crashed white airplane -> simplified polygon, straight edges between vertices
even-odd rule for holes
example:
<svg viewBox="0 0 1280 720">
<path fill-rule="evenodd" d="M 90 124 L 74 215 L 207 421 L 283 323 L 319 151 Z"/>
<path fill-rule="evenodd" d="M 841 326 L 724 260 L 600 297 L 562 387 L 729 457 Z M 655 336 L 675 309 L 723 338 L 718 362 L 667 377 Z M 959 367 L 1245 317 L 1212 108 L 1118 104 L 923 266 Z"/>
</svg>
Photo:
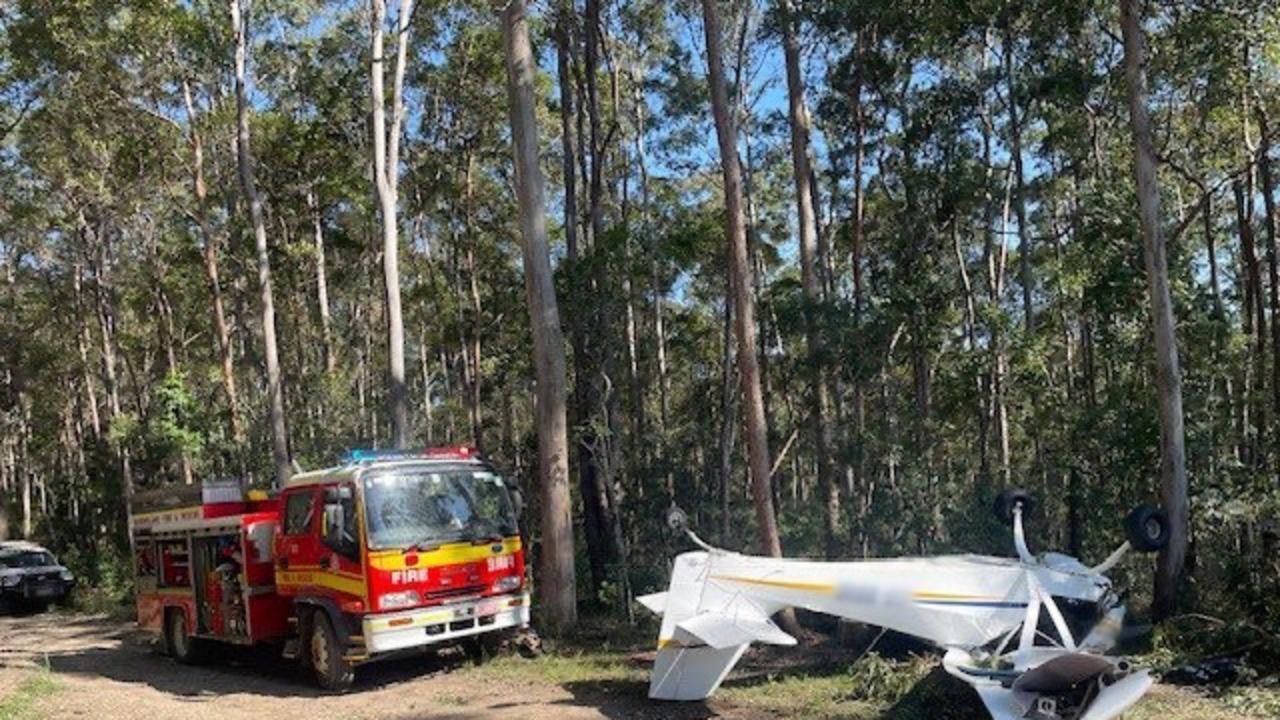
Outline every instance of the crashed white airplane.
<svg viewBox="0 0 1280 720">
<path fill-rule="evenodd" d="M 1076 559 L 1057 553 L 1031 554 L 1024 538 L 1023 517 L 1032 502 L 1025 492 L 1008 491 L 997 500 L 996 511 L 1012 527 L 1018 559 L 971 555 L 846 562 L 825 562 L 748 556 L 711 547 L 689 530 L 683 513 L 674 508 L 667 521 L 705 550 L 678 555 L 668 591 L 637 598 L 643 605 L 663 616 L 649 694 L 654 700 L 703 700 L 716 690 L 751 642 L 793 646 L 797 641 L 772 622 L 771 616 L 788 607 L 804 608 L 917 636 L 945 649 L 944 670 L 973 687 L 995 720 L 1078 718 L 1082 720 L 1109 720 L 1138 701 L 1154 682 L 1147 671 L 1133 669 L 1126 660 L 1104 656 L 1115 644 L 1126 612 L 1106 574 L 1130 550 L 1155 551 L 1168 542 L 1168 524 L 1161 511 L 1148 507 L 1137 508 L 1125 520 L 1128 540 L 1099 565 L 1089 568 Z"/>
</svg>

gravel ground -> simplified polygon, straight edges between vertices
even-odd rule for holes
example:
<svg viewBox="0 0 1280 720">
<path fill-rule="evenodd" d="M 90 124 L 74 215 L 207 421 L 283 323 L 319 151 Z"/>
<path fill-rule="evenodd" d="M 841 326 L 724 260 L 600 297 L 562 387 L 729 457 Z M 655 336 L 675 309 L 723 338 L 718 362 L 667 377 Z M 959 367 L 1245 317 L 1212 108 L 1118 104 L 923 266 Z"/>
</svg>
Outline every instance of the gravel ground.
<svg viewBox="0 0 1280 720">
<path fill-rule="evenodd" d="M 496 666 L 475 669 L 456 654 L 426 654 L 369 664 L 358 669 L 355 691 L 342 695 L 326 695 L 314 689 L 298 669 L 267 651 L 224 651 L 207 666 L 185 667 L 159 654 L 133 625 L 96 616 L 49 613 L 23 617 L 0 616 L 0 720 L 35 720 L 75 718 L 98 720 L 289 720 L 296 718 L 411 720 L 415 718 L 497 720 L 561 720 L 643 718 L 762 720 L 768 718 L 807 715 L 841 718 L 901 717 L 900 713 L 864 705 L 839 703 L 808 713 L 783 696 L 785 685 L 752 685 L 750 680 L 729 681 L 723 696 L 706 703 L 678 704 L 653 703 L 645 698 L 644 669 L 630 668 L 618 659 L 598 674 L 591 662 L 500 660 Z M 1159 685 L 1139 707 L 1136 718 L 1240 718 L 1187 690 Z M 42 666 L 50 669 L 54 689 L 26 703 L 14 718 L 5 717 L 5 699 L 21 692 L 25 682 L 40 676 Z"/>
</svg>

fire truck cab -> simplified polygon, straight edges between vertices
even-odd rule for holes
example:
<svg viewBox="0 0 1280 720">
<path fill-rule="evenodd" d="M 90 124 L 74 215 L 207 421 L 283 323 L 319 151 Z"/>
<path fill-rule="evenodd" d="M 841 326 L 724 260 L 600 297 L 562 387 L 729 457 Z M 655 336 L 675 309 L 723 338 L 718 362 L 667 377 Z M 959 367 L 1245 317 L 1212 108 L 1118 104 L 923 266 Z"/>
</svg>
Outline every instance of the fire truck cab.
<svg viewBox="0 0 1280 720">
<path fill-rule="evenodd" d="M 134 515 L 139 625 L 162 635 L 168 651 L 182 661 L 196 661 L 207 640 L 246 644 L 283 641 L 285 657 L 299 659 L 325 689 L 343 689 L 351 685 L 355 665 L 395 651 L 440 644 L 478 644 L 529 623 L 529 600 L 524 581 L 524 553 L 517 523 L 520 496 L 492 467 L 464 447 L 411 452 L 353 452 L 342 466 L 297 475 L 274 497 L 238 496 L 238 485 L 205 483 L 199 505 L 158 510 Z"/>
</svg>

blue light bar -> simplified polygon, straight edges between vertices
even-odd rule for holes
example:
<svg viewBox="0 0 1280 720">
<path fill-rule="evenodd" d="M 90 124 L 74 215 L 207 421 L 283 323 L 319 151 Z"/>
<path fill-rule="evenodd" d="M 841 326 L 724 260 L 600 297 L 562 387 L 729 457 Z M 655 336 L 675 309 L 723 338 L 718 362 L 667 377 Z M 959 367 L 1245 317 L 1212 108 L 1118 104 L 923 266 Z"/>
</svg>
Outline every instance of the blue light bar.
<svg viewBox="0 0 1280 720">
<path fill-rule="evenodd" d="M 355 463 L 379 461 L 410 459 L 422 457 L 421 451 L 397 449 L 351 449 L 346 456 L 346 462 Z"/>
<path fill-rule="evenodd" d="M 420 459 L 467 460 L 476 458 L 475 451 L 465 446 L 453 447 L 418 449 L 353 449 L 348 452 L 345 459 L 348 464 L 401 460 Z"/>
</svg>

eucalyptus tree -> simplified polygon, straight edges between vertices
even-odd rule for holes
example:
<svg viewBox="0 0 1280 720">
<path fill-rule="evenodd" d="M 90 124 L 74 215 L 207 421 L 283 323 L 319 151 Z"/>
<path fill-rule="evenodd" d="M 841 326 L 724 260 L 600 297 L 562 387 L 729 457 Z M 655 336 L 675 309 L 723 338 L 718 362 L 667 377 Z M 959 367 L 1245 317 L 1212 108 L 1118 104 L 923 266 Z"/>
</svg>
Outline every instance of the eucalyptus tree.
<svg viewBox="0 0 1280 720">
<path fill-rule="evenodd" d="M 795 187 L 802 282 L 807 308 L 805 314 L 808 350 L 813 375 L 810 420 L 815 449 L 826 534 L 826 552 L 828 557 L 840 555 L 840 498 L 832 458 L 834 440 L 830 420 L 831 401 L 823 340 L 815 314 L 823 299 L 817 225 L 810 143 L 810 117 L 806 102 L 798 23 L 795 17 L 794 0 L 783 0 L 780 8 L 787 81 L 791 150 Z"/>
<path fill-rule="evenodd" d="M 248 206 L 255 239 L 262 333 L 267 376 L 271 439 L 276 485 L 282 487 L 293 473 L 285 414 L 284 388 L 280 365 L 270 258 L 263 201 L 258 191 L 253 156 L 251 148 L 250 111 L 247 86 L 248 82 L 249 17 L 240 0 L 229 0 L 230 19 L 235 41 L 234 60 L 237 128 L 236 141 L 237 162 L 243 199 Z"/>
<path fill-rule="evenodd" d="M 405 380 L 404 329 L 401 303 L 397 203 L 398 199 L 399 153 L 404 112 L 404 82 L 412 15 L 412 0 L 401 0 L 395 22 L 396 57 L 392 86 L 390 129 L 386 120 L 384 26 L 386 19 L 386 0 L 370 0 L 371 20 L 370 88 L 373 143 L 373 169 L 381 216 L 383 237 L 382 256 L 389 376 L 388 399 L 391 423 L 391 441 L 394 447 L 404 447 L 408 434 L 408 400 Z"/>
<path fill-rule="evenodd" d="M 1153 147 L 1153 134 L 1147 103 L 1147 43 L 1142 26 L 1143 14 L 1140 0 L 1121 0 L 1120 6 L 1124 48 L 1125 73 L 1134 150 L 1134 171 L 1143 241 L 1151 316 L 1155 340 L 1156 383 L 1159 396 L 1161 436 L 1161 501 L 1171 520 L 1171 541 L 1160 553 L 1155 590 L 1155 613 L 1161 618 L 1171 616 L 1177 607 L 1177 593 L 1187 552 L 1188 530 L 1187 487 L 1182 390 L 1173 305 L 1169 288 L 1167 252 L 1161 226 L 1157 165 Z"/>
<path fill-rule="evenodd" d="M 549 626 L 562 632 L 576 623 L 576 591 L 570 494 L 569 490 L 564 343 L 549 257 L 542 172 L 539 160 L 535 97 L 536 63 L 530 45 L 524 0 L 510 0 L 501 15 L 504 38 L 516 192 L 519 205 L 527 304 L 533 338 L 537 393 L 538 476 L 541 493 L 542 565 L 539 585 Z"/>
<path fill-rule="evenodd" d="M 757 350 L 754 285 L 748 258 L 746 222 L 743 206 L 742 172 L 739 162 L 737 128 L 731 113 L 723 59 L 723 36 L 717 0 L 701 0 L 706 45 L 708 82 L 712 112 L 715 122 L 723 184 L 725 233 L 728 242 L 737 344 L 737 362 L 744 405 L 744 422 L 760 552 L 778 558 L 782 554 L 771 488 L 772 471 Z"/>
</svg>

